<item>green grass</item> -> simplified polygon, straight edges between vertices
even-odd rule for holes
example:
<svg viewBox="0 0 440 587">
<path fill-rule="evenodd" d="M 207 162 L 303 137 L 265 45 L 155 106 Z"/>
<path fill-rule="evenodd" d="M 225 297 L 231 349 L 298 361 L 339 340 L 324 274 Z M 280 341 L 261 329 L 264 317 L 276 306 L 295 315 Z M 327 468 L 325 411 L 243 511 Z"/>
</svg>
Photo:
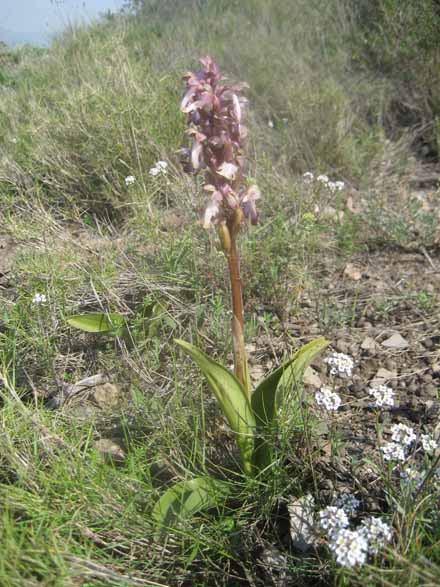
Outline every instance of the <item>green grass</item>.
<svg viewBox="0 0 440 587">
<path fill-rule="evenodd" d="M 325 548 L 303 556 L 288 544 L 288 500 L 311 492 L 319 509 L 329 503 L 322 457 L 333 443 L 335 475 L 338 452 L 344 448 L 343 434 L 315 416 L 312 403 L 300 389 L 293 389 L 273 436 L 276 447 L 275 465 L 259 480 L 243 480 L 233 438 L 195 368 L 177 351 L 173 338 L 189 340 L 228 365 L 232 364 L 227 273 L 214 235 L 203 230 L 198 220 L 203 205 L 199 183 L 181 173 L 177 151 L 184 141 L 185 120 L 179 111 L 183 72 L 196 66 L 197 58 L 211 52 L 231 78 L 249 82 L 249 173 L 262 189 L 262 223 L 242 232 L 240 239 L 249 343 L 259 346 L 253 361 L 267 370 L 302 344 L 301 320 L 332 337 L 337 328 L 354 327 L 366 301 L 354 294 L 342 304 L 321 292 L 321 273 L 341 275 L 347 262 L 369 251 L 423 250 L 434 255 L 439 219 L 407 193 L 408 178 L 416 167 L 410 146 L 422 119 L 409 128 L 398 125 L 396 99 L 407 99 L 430 125 L 440 114 L 421 79 L 439 80 L 433 68 L 437 49 L 423 36 L 402 55 L 396 40 L 405 22 L 421 33 L 410 12 L 393 28 L 395 3 L 375 2 L 375 7 L 389 5 L 389 11 L 369 35 L 350 1 L 208 0 L 136 2 L 138 13 L 104 19 L 95 25 L 66 31 L 49 50 L 22 49 L 0 54 L 0 255 L 3 236 L 14 239 L 14 262 L 0 277 L 0 583 L 1 587 L 141 585 L 268 585 L 272 580 L 260 556 L 271 543 L 283 551 L 292 585 L 436 585 L 440 580 L 439 530 L 434 484 L 412 500 L 382 473 L 380 505 L 396 530 L 393 546 L 359 573 L 338 568 Z M 171 483 L 201 474 L 230 478 L 239 497 L 220 514 L 205 512 L 176 529 L 164 542 L 155 540 L 150 516 L 156 500 Z M 117 405 L 99 406 L 92 393 L 79 395 L 58 410 L 50 409 L 48 399 L 59 394 L 62 387 L 98 373 L 103 373 L 121 390 Z M 68 316 L 92 311 L 123 313 L 129 325 L 128 337 L 86 335 L 67 326 Z M 439 299 L 424 287 L 371 303 L 384 319 L 409 304 L 423 317 L 435 316 Z M 305 170 L 347 182 L 347 190 L 333 195 L 319 185 L 307 186 L 301 177 Z M 126 453 L 121 463 L 100 454 L 96 440 L 112 438 Z M 170 163 L 168 176 L 154 179 L 148 171 L 161 158 Z M 416 81 L 405 79 L 405 72 L 418 65 Z M 33 304 L 35 293 L 45 294 L 47 303 Z M 411 49 L 423 43 L 424 61 Z M 347 210 L 349 195 L 361 209 Z M 124 182 L 129 174 L 137 179 L 132 186 Z"/>
</svg>

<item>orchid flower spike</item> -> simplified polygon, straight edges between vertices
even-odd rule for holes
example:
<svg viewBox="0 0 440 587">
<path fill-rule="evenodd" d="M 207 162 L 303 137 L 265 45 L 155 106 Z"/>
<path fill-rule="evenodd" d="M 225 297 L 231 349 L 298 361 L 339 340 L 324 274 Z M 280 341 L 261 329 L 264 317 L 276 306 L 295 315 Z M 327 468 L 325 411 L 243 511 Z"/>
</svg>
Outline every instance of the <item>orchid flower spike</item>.
<svg viewBox="0 0 440 587">
<path fill-rule="evenodd" d="M 253 224 L 258 224 L 259 214 L 255 202 L 261 197 L 257 185 L 245 186 L 245 178 L 243 149 L 247 131 L 242 122 L 243 110 L 248 100 L 241 95 L 247 84 L 226 85 L 217 64 L 208 56 L 200 60 L 203 67 L 198 72 L 185 74 L 186 91 L 181 104 L 181 109 L 188 117 L 188 134 L 192 140 L 191 148 L 182 150 L 182 163 L 186 172 L 196 174 L 203 170 L 205 179 L 204 188 L 208 195 L 208 202 L 204 211 L 204 225 L 206 229 L 211 225 L 225 225 L 236 230 L 244 219 L 248 219 Z"/>
</svg>

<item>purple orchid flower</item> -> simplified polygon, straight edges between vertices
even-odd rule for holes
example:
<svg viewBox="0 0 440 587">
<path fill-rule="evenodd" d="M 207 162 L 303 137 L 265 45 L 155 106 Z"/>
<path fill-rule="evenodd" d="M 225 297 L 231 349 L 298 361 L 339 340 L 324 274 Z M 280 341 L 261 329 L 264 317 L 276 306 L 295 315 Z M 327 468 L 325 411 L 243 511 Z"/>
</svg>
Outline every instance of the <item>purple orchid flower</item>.
<svg viewBox="0 0 440 587">
<path fill-rule="evenodd" d="M 181 111 L 187 114 L 189 127 L 187 133 L 192 139 L 191 148 L 182 150 L 182 160 L 185 171 L 194 174 L 205 171 L 205 190 L 210 196 L 204 212 L 204 227 L 221 223 L 230 224 L 232 216 L 237 219 L 237 209 L 242 211 L 240 218 L 249 219 L 252 224 L 258 223 L 259 215 L 255 201 L 260 198 L 260 192 L 257 186 L 253 185 L 249 187 L 243 185 L 245 180 L 243 148 L 248 131 L 242 124 L 243 110 L 248 100 L 240 94 L 247 84 L 226 85 L 218 66 L 210 56 L 201 59 L 202 69 L 194 73 L 190 72 L 184 76 L 187 86 L 181 105 Z"/>
</svg>

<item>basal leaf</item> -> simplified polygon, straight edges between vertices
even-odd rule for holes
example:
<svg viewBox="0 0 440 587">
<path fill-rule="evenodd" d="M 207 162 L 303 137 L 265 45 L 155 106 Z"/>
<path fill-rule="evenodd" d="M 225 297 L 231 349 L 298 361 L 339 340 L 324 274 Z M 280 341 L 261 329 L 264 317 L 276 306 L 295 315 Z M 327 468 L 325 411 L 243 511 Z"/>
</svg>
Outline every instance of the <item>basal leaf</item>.
<svg viewBox="0 0 440 587">
<path fill-rule="evenodd" d="M 177 483 L 165 492 L 158 501 L 153 509 L 152 516 L 157 532 L 161 533 L 172 527 L 181 520 L 189 518 L 199 511 L 212 508 L 223 503 L 230 493 L 230 485 L 224 482 L 210 477 L 201 477 Z"/>
<path fill-rule="evenodd" d="M 231 428 L 236 434 L 237 443 L 241 453 L 244 471 L 248 474 L 252 474 L 252 457 L 254 445 L 255 419 L 247 394 L 235 375 L 194 346 L 182 340 L 174 341 L 189 354 L 202 371 L 224 414 Z"/>
<path fill-rule="evenodd" d="M 125 319 L 121 314 L 115 313 L 87 313 L 89 314 L 75 315 L 70 317 L 67 321 L 70 325 L 85 332 L 94 333 L 111 333 L 115 334 L 121 331 L 125 324 Z"/>
<path fill-rule="evenodd" d="M 297 384 L 301 382 L 305 370 L 319 353 L 329 344 L 325 338 L 321 337 L 305 345 L 301 348 L 285 363 L 273 372 L 257 386 L 253 394 L 251 400 L 252 409 L 256 419 L 257 429 L 257 434 L 255 442 L 254 464 L 259 468 L 263 468 L 267 466 L 271 463 L 271 449 L 262 436 L 269 426 L 274 422 L 280 400 L 278 390 L 281 382 L 292 384 Z"/>
</svg>

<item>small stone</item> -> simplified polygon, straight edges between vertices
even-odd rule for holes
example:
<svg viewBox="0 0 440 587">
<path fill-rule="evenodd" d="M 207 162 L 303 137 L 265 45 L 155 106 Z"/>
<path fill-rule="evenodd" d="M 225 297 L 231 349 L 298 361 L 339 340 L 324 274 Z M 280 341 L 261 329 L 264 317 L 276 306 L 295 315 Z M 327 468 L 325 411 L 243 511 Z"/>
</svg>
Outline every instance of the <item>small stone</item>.
<svg viewBox="0 0 440 587">
<path fill-rule="evenodd" d="M 390 359 L 386 359 L 384 363 L 385 368 L 390 371 L 394 371 L 396 368 L 396 362 Z"/>
<path fill-rule="evenodd" d="M 355 394 L 356 395 L 361 394 L 365 389 L 365 384 L 364 386 L 361 382 L 357 382 L 353 384 L 350 387 L 351 392 Z"/>
<path fill-rule="evenodd" d="M 320 388 L 323 385 L 318 373 L 315 369 L 309 366 L 310 367 L 307 367 L 304 373 L 303 380 L 304 384 L 306 384 L 312 386 L 316 388 Z"/>
<path fill-rule="evenodd" d="M 395 333 L 387 339 L 386 340 L 382 342 L 382 346 L 392 349 L 406 349 L 409 345 L 408 341 L 404 338 L 399 333 Z"/>
<path fill-rule="evenodd" d="M 368 336 L 366 337 L 365 337 L 361 344 L 361 349 L 369 351 L 375 351 L 376 349 L 376 343 L 373 338 L 372 338 Z"/>
<path fill-rule="evenodd" d="M 433 374 L 437 375 L 440 374 L 440 362 L 437 362 L 432 364 L 432 370 Z"/>
<path fill-rule="evenodd" d="M 429 384 L 424 387 L 425 394 L 431 397 L 437 398 L 439 391 L 435 385 L 433 384 Z"/>
<path fill-rule="evenodd" d="M 431 338 L 427 338 L 422 342 L 423 346 L 427 349 L 431 349 L 434 345 L 434 344 Z"/>
<path fill-rule="evenodd" d="M 338 339 L 335 345 L 336 350 L 339 352 L 346 354 L 348 354 L 348 350 L 349 346 L 347 342 L 341 339 Z"/>
<path fill-rule="evenodd" d="M 355 265 L 351 263 L 348 263 L 345 268 L 344 271 L 344 275 L 355 281 L 357 281 L 361 279 L 363 274 L 361 269 Z"/>
<path fill-rule="evenodd" d="M 94 443 L 94 447 L 104 458 L 107 462 L 118 462 L 120 463 L 124 461 L 126 457 L 124 450 L 118 444 L 111 440 L 103 438 Z"/>
<path fill-rule="evenodd" d="M 105 384 L 96 386 L 93 395 L 95 402 L 102 408 L 106 408 L 115 407 L 120 402 L 121 396 L 121 392 L 120 388 L 116 385 L 111 383 L 105 383 Z"/>
<path fill-rule="evenodd" d="M 393 370 L 393 371 L 388 370 L 384 368 L 380 368 L 376 373 L 373 380 L 375 383 L 380 382 L 385 382 L 396 379 L 397 377 L 397 371 Z"/>
<path fill-rule="evenodd" d="M 314 528 L 314 499 L 311 493 L 297 499 L 293 499 L 287 506 L 290 519 L 290 531 L 293 547 L 303 552 L 307 551 L 316 544 L 316 538 Z"/>
<path fill-rule="evenodd" d="M 418 388 L 418 386 L 414 381 L 407 386 L 407 392 L 410 394 L 415 394 Z"/>
</svg>

